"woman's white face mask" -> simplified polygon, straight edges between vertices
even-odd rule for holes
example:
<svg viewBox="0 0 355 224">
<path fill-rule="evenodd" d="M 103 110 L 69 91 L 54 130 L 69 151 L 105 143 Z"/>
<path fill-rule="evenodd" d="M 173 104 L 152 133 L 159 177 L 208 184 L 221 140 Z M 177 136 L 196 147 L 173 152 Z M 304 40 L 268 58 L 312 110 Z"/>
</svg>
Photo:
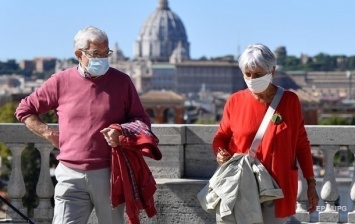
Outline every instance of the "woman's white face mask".
<svg viewBox="0 0 355 224">
<path fill-rule="evenodd" d="M 246 79 L 244 75 L 244 80 L 247 86 L 251 92 L 256 93 L 260 93 L 266 90 L 270 83 L 271 83 L 272 79 L 272 74 L 270 73 L 258 78 L 250 79 Z"/>
</svg>

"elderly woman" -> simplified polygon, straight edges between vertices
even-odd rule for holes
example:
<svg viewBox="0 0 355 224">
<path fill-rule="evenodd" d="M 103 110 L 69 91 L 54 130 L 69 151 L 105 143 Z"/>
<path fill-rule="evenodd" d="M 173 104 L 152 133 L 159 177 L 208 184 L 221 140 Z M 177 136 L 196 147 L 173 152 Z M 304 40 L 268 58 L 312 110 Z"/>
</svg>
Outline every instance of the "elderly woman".
<svg viewBox="0 0 355 224">
<path fill-rule="evenodd" d="M 261 203 L 264 223 L 285 223 L 288 217 L 295 214 L 295 206 L 297 194 L 298 178 L 298 172 L 297 161 L 308 184 L 308 189 L 307 191 L 309 206 L 308 210 L 310 213 L 315 211 L 319 199 L 315 187 L 316 183 L 314 178 L 312 157 L 310 149 L 310 145 L 304 125 L 301 106 L 297 95 L 290 91 L 286 90 L 283 95 L 279 104 L 259 146 L 255 156 L 260 160 L 283 191 L 284 198 L 269 202 Z M 254 44 L 246 48 L 239 58 L 239 65 L 244 77 L 245 82 L 248 88 L 237 92 L 231 95 L 224 108 L 223 116 L 213 141 L 213 149 L 216 156 L 217 163 L 221 165 L 230 159 L 231 155 L 235 153 L 247 153 L 266 112 L 278 88 L 276 85 L 272 84 L 272 79 L 275 74 L 276 59 L 274 55 L 267 46 L 260 44 Z"/>
</svg>

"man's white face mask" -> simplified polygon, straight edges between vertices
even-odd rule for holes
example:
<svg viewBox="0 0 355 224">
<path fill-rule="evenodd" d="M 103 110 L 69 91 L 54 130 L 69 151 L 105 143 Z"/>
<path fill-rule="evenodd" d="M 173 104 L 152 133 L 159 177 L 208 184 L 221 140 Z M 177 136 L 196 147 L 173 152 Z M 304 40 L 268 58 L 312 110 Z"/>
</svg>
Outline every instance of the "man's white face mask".
<svg viewBox="0 0 355 224">
<path fill-rule="evenodd" d="M 89 62 L 87 67 L 86 68 L 87 70 L 90 74 L 91 75 L 96 77 L 104 75 L 109 69 L 109 59 L 107 58 L 89 58 Z"/>
</svg>

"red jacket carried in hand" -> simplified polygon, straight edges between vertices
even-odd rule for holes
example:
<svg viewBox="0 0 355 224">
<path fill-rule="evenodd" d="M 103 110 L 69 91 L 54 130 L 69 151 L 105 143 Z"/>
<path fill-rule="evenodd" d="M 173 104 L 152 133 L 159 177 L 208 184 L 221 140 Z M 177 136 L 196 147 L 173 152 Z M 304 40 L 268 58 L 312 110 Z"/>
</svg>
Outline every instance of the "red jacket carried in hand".
<svg viewBox="0 0 355 224">
<path fill-rule="evenodd" d="M 160 160 L 162 155 L 158 147 L 158 138 L 154 135 L 146 124 L 138 120 L 133 122 L 127 123 L 120 125 L 114 124 L 109 127 L 122 131 L 123 134 L 119 136 L 120 145 L 118 147 L 112 148 L 111 171 L 111 198 L 112 206 L 115 207 L 122 203 L 126 203 L 126 212 L 130 224 L 139 224 L 139 211 L 144 208 L 149 218 L 157 214 L 153 197 L 156 190 L 156 183 L 152 174 L 143 157 L 146 156 L 156 160 Z"/>
</svg>

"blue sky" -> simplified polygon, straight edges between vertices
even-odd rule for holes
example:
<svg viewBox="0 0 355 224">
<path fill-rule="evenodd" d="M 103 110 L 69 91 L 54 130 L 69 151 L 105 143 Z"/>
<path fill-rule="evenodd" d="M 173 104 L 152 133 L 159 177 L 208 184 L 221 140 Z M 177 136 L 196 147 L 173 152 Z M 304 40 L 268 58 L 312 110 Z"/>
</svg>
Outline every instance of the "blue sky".
<svg viewBox="0 0 355 224">
<path fill-rule="evenodd" d="M 273 50 L 280 46 L 285 46 L 288 54 L 299 57 L 302 53 L 313 56 L 319 53 L 324 53 L 332 55 L 341 54 L 349 56 L 355 55 L 355 0 L 332 1 L 328 0 L 256 0 L 252 1 L 228 0 L 221 1 L 213 0 L 169 0 L 170 9 L 181 18 L 185 26 L 190 44 L 190 54 L 192 58 L 196 59 L 202 56 L 215 57 L 229 54 L 238 55 L 247 45 L 258 42 L 266 44 Z M 73 57 L 73 38 L 78 30 L 89 25 L 94 25 L 106 31 L 110 39 L 110 47 L 117 41 L 125 56 L 132 57 L 134 43 L 142 25 L 150 14 L 154 12 L 158 4 L 158 0 L 64 0 L 41 1 L 15 0 L 0 0 L 0 61 L 11 59 L 21 60 L 37 57 L 51 56 L 63 59 Z"/>
</svg>

